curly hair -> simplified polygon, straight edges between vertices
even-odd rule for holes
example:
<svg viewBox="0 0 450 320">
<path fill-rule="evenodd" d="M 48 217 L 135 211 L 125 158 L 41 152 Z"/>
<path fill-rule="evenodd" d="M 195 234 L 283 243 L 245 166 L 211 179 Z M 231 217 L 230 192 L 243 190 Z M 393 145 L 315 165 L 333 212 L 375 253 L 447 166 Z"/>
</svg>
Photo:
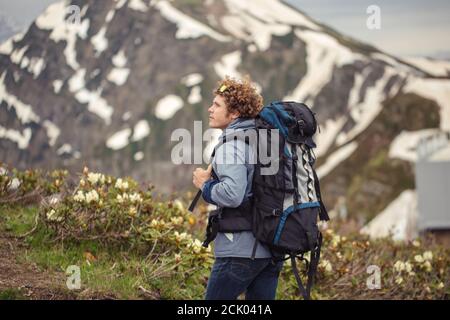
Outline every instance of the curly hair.
<svg viewBox="0 0 450 320">
<path fill-rule="evenodd" d="M 252 84 L 249 76 L 244 77 L 244 79 L 240 80 L 226 76 L 226 78 L 218 82 L 218 87 L 213 92 L 213 94 L 222 96 L 226 101 L 228 112 L 239 111 L 240 117 L 247 118 L 254 118 L 259 113 L 263 106 L 263 98 L 257 91 L 256 87 Z"/>
</svg>

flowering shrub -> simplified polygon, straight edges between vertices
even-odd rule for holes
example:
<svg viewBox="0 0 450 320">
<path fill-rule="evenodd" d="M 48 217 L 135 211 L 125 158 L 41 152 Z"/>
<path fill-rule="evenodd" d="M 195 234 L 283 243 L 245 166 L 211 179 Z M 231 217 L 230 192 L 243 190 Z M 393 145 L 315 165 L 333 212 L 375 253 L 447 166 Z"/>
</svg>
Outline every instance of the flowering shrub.
<svg viewBox="0 0 450 320">
<path fill-rule="evenodd" d="M 448 249 L 435 245 L 429 245 L 425 250 L 425 245 L 416 240 L 411 243 L 398 243 L 388 239 L 370 241 L 367 237 L 356 234 L 345 236 L 338 235 L 332 228 L 323 229 L 324 243 L 322 249 L 321 260 L 318 268 L 316 280 L 312 293 L 312 297 L 318 299 L 446 299 L 450 298 L 449 277 L 450 253 Z M 298 298 L 297 284 L 293 275 L 289 259 L 283 270 L 279 293 L 279 298 L 288 299 Z M 376 266 L 380 272 L 380 280 L 379 287 L 374 288 L 369 285 L 372 280 L 369 266 Z M 303 278 L 306 284 L 306 274 Z M 299 268 L 305 268 L 299 264 Z"/>
<path fill-rule="evenodd" d="M 165 292 L 164 298 L 181 298 L 202 299 L 213 260 L 210 247 L 204 248 L 198 237 L 204 236 L 206 218 L 188 213 L 183 199 L 165 201 L 156 199 L 151 185 L 143 188 L 131 178 L 117 178 L 99 173 L 91 172 L 86 167 L 74 182 L 67 178 L 67 172 L 59 170 L 44 174 L 39 171 L 29 170 L 22 172 L 15 170 L 4 170 L 0 165 L 0 203 L 17 202 L 32 194 L 40 204 L 38 225 L 53 241 L 77 243 L 84 240 L 97 242 L 107 248 L 118 246 L 127 251 L 132 251 L 142 257 L 145 267 L 146 280 Z M 408 243 L 397 243 L 388 239 L 371 241 L 365 236 L 357 234 L 342 235 L 336 232 L 339 226 L 322 227 L 324 239 L 321 258 L 312 295 L 316 299 L 446 299 L 450 298 L 449 277 L 450 253 L 448 249 L 419 240 Z M 288 259 L 282 272 L 277 293 L 277 299 L 299 299 L 298 287 Z M 370 266 L 376 266 L 380 273 L 379 287 L 373 288 L 368 287 L 372 274 L 368 272 Z M 207 209 L 202 203 L 197 210 L 205 213 Z M 304 265 L 298 263 L 299 269 L 304 269 Z M 193 195 L 188 193 L 187 199 L 192 199 Z M 310 259 L 307 253 L 304 258 Z"/>
</svg>

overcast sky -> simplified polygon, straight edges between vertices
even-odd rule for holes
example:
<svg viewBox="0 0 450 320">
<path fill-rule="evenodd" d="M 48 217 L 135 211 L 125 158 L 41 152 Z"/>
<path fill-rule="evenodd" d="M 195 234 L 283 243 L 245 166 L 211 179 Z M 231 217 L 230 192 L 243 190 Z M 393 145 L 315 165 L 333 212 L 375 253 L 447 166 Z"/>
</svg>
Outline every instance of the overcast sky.
<svg viewBox="0 0 450 320">
<path fill-rule="evenodd" d="M 341 32 L 364 42 L 370 43 L 383 50 L 393 54 L 402 56 L 413 55 L 428 55 L 433 56 L 440 53 L 450 58 L 450 0 L 285 0 L 295 5 L 315 19 L 331 26 Z M 51 3 L 56 0 L 0 0 L 0 12 L 14 19 L 21 25 L 28 25 Z M 368 16 L 366 12 L 368 5 L 377 5 L 381 11 L 381 30 L 370 30 L 365 26 Z"/>
</svg>

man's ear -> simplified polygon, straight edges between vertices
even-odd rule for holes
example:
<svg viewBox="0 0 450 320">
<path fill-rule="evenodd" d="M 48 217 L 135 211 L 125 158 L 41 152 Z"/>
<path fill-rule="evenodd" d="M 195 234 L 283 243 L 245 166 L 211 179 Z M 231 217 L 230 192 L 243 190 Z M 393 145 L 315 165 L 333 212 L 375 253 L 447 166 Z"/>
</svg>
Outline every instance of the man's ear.
<svg viewBox="0 0 450 320">
<path fill-rule="evenodd" d="M 231 113 L 232 119 L 234 120 L 240 117 L 240 113 L 238 111 L 234 111 L 236 112 Z"/>
</svg>

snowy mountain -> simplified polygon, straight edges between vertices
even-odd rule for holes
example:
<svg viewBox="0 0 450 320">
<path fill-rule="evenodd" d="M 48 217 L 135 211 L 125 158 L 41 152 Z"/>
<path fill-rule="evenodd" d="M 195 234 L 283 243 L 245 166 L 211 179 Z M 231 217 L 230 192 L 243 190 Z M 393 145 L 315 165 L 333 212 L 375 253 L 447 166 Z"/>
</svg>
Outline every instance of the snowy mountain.
<svg viewBox="0 0 450 320">
<path fill-rule="evenodd" d="M 180 190 L 191 185 L 190 166 L 175 166 L 170 162 L 171 149 L 177 142 L 171 142 L 171 134 L 175 128 L 186 128 L 194 133 L 194 120 L 204 120 L 206 131 L 207 109 L 212 98 L 212 92 L 218 80 L 226 75 L 237 76 L 248 74 L 258 83 L 266 102 L 282 99 L 292 99 L 305 102 L 317 113 L 321 126 L 317 139 L 318 171 L 322 179 L 325 200 L 330 208 L 342 196 L 346 197 L 349 214 L 369 218 L 380 212 L 405 190 L 414 189 L 413 160 L 397 156 L 411 151 L 414 146 L 398 143 L 396 139 L 430 135 L 430 129 L 450 130 L 450 84 L 448 68 L 440 72 L 440 66 L 430 62 L 403 60 L 386 54 L 375 48 L 340 34 L 281 1 L 273 0 L 242 1 L 238 0 L 195 0 L 159 1 L 131 0 L 77 1 L 60 1 L 52 5 L 22 34 L 17 35 L 0 45 L 0 160 L 21 168 L 30 166 L 47 168 L 65 166 L 79 170 L 85 164 L 92 168 L 119 175 L 131 175 L 139 179 L 150 179 L 162 190 Z M 80 23 L 72 23 L 67 7 L 74 4 L 80 8 Z"/>
</svg>

